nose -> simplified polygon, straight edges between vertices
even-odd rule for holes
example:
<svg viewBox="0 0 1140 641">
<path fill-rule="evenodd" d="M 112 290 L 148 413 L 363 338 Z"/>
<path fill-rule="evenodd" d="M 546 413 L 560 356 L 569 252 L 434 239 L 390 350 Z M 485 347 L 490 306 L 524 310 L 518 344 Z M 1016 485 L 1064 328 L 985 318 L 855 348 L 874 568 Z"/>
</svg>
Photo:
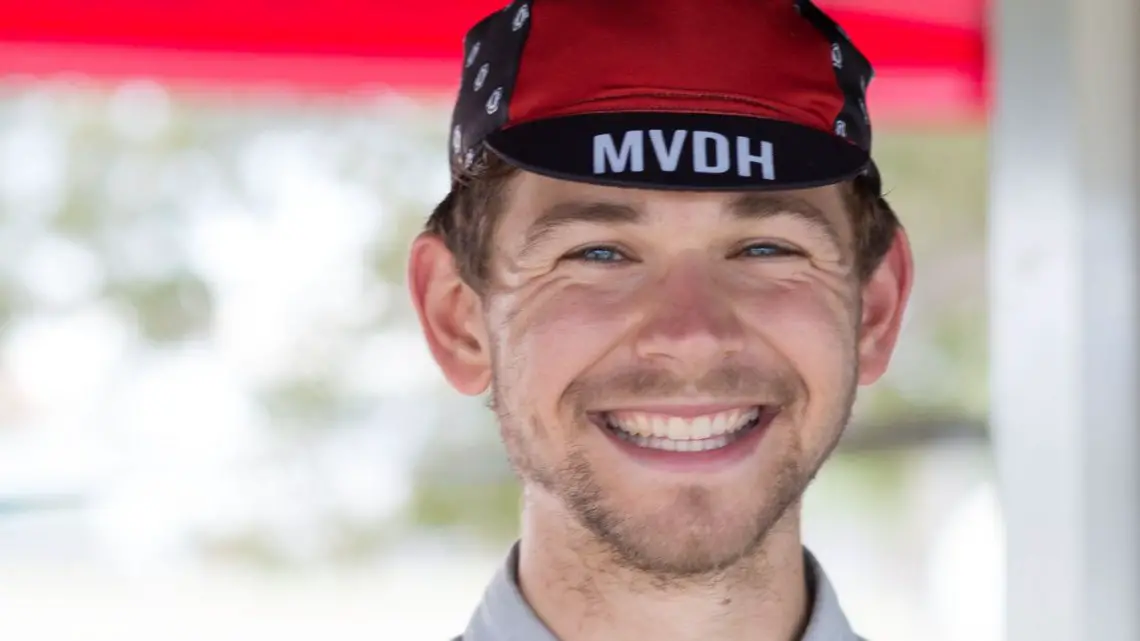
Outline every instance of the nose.
<svg viewBox="0 0 1140 641">
<path fill-rule="evenodd" d="M 636 351 L 639 357 L 647 360 L 670 361 L 671 367 L 692 372 L 698 376 L 722 363 L 725 358 L 742 351 L 744 346 L 744 330 L 735 312 L 730 295 L 725 286 L 718 282 L 712 271 L 694 259 L 673 266 L 645 291 L 646 315 L 636 337 Z"/>
</svg>

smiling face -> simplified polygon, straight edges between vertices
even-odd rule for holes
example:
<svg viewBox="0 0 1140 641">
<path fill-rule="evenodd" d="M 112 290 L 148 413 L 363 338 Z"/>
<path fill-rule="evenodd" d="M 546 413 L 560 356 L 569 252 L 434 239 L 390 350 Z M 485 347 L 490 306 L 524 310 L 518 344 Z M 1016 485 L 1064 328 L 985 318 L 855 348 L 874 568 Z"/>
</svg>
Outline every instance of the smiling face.
<svg viewBox="0 0 1140 641">
<path fill-rule="evenodd" d="M 511 462 L 530 490 L 551 498 L 627 565 L 665 576 L 704 574 L 747 555 L 798 498 L 836 443 L 847 421 L 857 384 L 875 379 L 886 365 L 909 282 L 909 260 L 904 237 L 867 283 L 857 278 L 852 225 L 844 197 L 838 185 L 792 192 L 702 193 L 631 190 L 560 181 L 524 172 L 512 179 L 494 235 L 489 288 L 480 296 L 458 285 L 439 239 L 422 236 L 413 251 L 411 282 L 430 345 L 449 378 L 460 389 L 475 394 L 490 384 Z"/>
</svg>

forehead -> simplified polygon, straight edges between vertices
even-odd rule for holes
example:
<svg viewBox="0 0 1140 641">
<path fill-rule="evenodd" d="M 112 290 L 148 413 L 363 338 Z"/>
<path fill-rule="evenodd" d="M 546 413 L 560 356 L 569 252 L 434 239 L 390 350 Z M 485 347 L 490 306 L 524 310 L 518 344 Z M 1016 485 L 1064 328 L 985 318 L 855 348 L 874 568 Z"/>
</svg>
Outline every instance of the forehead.
<svg viewBox="0 0 1140 641">
<path fill-rule="evenodd" d="M 667 226 L 671 219 L 696 216 L 714 218 L 755 218 L 785 212 L 798 215 L 830 228 L 837 240 L 845 244 L 852 234 L 847 200 L 840 184 L 794 190 L 738 192 L 703 191 L 697 192 L 624 188 L 561 180 L 520 170 L 511 180 L 504 194 L 499 229 L 514 234 L 559 215 L 602 223 L 653 223 Z"/>
</svg>

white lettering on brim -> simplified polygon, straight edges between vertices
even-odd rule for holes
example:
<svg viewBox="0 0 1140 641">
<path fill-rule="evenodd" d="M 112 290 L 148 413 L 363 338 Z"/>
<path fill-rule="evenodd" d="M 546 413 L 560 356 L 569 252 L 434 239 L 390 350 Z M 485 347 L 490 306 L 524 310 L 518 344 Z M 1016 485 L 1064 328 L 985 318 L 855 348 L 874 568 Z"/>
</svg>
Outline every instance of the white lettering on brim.
<svg viewBox="0 0 1140 641">
<path fill-rule="evenodd" d="M 616 133 L 595 134 L 593 141 L 593 171 L 595 175 L 645 172 L 647 161 L 654 163 L 661 172 L 670 173 L 677 171 L 683 157 L 689 157 L 691 161 L 689 165 L 695 173 L 710 174 L 724 174 L 732 172 L 741 177 L 752 177 L 756 166 L 763 180 L 775 180 L 773 144 L 768 141 L 755 142 L 747 136 L 735 136 L 735 151 L 729 137 L 718 132 L 695 130 L 674 130 L 668 136 L 662 129 L 648 130 L 629 130 L 620 135 L 620 144 Z M 646 154 L 645 138 L 647 133 L 652 153 Z"/>
</svg>

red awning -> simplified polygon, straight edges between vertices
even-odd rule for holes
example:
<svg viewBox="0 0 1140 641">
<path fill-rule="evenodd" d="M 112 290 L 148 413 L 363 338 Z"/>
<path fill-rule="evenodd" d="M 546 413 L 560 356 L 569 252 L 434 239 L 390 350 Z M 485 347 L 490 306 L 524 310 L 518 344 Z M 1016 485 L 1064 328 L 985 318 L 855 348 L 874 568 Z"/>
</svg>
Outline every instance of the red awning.
<svg viewBox="0 0 1140 641">
<path fill-rule="evenodd" d="M 6 4 L 0 24 L 0 76 L 31 75 L 39 77 L 76 73 L 103 79 L 151 77 L 176 86 L 231 90 L 273 86 L 316 92 L 344 92 L 388 86 L 405 91 L 451 92 L 458 77 L 461 36 L 479 17 L 504 5 L 504 0 L 435 0 L 429 3 L 356 0 L 197 0 L 193 2 L 156 2 L 152 0 L 39 0 Z M 977 118 L 985 110 L 984 0 L 941 0 L 932 3 L 907 0 L 822 0 L 818 3 L 838 20 L 879 70 L 868 100 L 877 117 L 940 119 Z"/>
</svg>

